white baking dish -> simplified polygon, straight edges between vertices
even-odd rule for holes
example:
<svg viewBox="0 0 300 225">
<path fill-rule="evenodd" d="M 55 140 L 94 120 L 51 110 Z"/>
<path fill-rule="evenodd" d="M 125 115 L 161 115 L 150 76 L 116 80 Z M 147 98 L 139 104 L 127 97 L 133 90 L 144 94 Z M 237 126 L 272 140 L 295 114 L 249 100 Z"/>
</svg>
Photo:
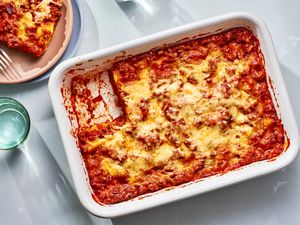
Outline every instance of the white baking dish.
<svg viewBox="0 0 300 225">
<path fill-rule="evenodd" d="M 51 76 L 49 82 L 49 89 L 54 111 L 62 138 L 71 171 L 79 199 L 86 209 L 96 216 L 105 217 L 114 217 L 142 210 L 192 196 L 226 186 L 275 171 L 288 165 L 296 157 L 299 147 L 299 134 L 283 80 L 270 34 L 265 24 L 254 16 L 247 13 L 239 12 L 225 15 L 193 23 L 180 27 L 168 30 L 105 49 L 94 52 L 65 61 L 56 67 Z M 192 39 L 199 35 L 207 34 L 211 34 L 234 27 L 247 27 L 253 30 L 259 39 L 262 51 L 265 57 L 267 74 L 271 77 L 274 94 L 273 98 L 278 104 L 278 112 L 281 117 L 289 139 L 290 144 L 286 151 L 274 160 L 258 162 L 227 173 L 221 176 L 213 176 L 197 182 L 191 182 L 187 184 L 176 187 L 170 190 L 162 190 L 143 198 L 136 198 L 132 200 L 112 205 L 100 205 L 92 198 L 91 189 L 85 172 L 85 168 L 78 147 L 77 149 L 76 140 L 70 133 L 71 125 L 66 111 L 64 105 L 61 93 L 62 81 L 67 71 L 73 69 L 77 70 L 80 69 L 89 70 L 98 66 L 106 69 L 110 67 L 112 62 L 108 60 L 125 55 L 132 55 L 148 51 L 153 48 L 178 41 L 187 38 Z"/>
</svg>

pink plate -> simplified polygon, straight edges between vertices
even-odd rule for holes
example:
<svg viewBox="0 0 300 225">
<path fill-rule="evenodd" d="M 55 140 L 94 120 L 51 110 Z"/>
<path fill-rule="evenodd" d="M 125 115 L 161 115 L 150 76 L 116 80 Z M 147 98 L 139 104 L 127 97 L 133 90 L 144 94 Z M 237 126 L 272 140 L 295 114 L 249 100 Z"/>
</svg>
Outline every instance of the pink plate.
<svg viewBox="0 0 300 225">
<path fill-rule="evenodd" d="M 65 50 L 68 45 L 72 32 L 73 24 L 73 16 L 72 5 L 71 0 L 63 0 L 62 15 L 58 23 L 48 49 L 43 56 L 38 59 L 26 53 L 13 49 L 8 48 L 5 44 L 1 43 L 0 46 L 6 53 L 12 61 L 12 65 L 11 65 L 3 72 L 0 71 L 0 84 L 6 84 L 19 83 L 27 81 L 35 78 L 42 75 L 54 65 L 60 58 L 63 54 Z"/>
</svg>

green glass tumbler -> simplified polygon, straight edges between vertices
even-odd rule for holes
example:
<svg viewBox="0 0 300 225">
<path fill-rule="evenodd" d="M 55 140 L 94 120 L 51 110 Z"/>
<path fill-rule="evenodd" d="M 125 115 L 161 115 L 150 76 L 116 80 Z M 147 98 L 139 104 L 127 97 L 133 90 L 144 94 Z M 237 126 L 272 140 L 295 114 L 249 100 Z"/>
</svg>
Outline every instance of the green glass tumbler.
<svg viewBox="0 0 300 225">
<path fill-rule="evenodd" d="M 5 97 L 0 97 L 0 150 L 7 150 L 14 149 L 20 146 L 25 141 L 28 136 L 30 129 L 30 118 L 28 113 L 24 106 L 19 102 L 11 98 Z"/>
</svg>

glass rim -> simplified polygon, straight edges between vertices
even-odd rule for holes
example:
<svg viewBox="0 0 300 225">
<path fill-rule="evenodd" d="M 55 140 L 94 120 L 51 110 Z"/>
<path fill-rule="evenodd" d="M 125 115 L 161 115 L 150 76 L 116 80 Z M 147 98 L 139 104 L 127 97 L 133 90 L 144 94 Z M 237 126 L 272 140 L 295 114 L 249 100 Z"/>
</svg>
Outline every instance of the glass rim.
<svg viewBox="0 0 300 225">
<path fill-rule="evenodd" d="M 29 134 L 31 126 L 31 122 L 29 114 L 27 110 L 23 104 L 17 100 L 14 99 L 10 97 L 0 97 L 0 108 L 1 106 L 1 100 L 8 100 L 12 102 L 6 102 L 5 105 L 8 104 L 16 104 L 16 106 L 20 108 L 23 111 L 18 110 L 24 117 L 26 121 L 26 129 L 24 133 L 24 135 L 22 135 L 22 141 L 21 141 L 18 143 L 17 143 L 11 147 L 5 148 L 0 148 L 0 150 L 10 150 L 14 149 L 18 147 L 22 144 L 24 143 L 24 142 L 27 138 Z"/>
</svg>

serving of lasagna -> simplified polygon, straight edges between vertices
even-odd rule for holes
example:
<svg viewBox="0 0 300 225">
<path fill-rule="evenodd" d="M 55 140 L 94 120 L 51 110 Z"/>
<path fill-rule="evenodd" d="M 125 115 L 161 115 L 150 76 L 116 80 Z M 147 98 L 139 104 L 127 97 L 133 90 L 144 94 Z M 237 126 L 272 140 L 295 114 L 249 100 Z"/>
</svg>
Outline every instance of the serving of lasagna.
<svg viewBox="0 0 300 225">
<path fill-rule="evenodd" d="M 7 43 L 8 47 L 20 50 L 31 54 L 36 57 L 42 56 L 46 51 L 51 40 L 57 23 L 61 15 L 62 0 L 0 0 L 0 42 Z"/>
<path fill-rule="evenodd" d="M 283 126 L 276 112 L 268 86 L 268 77 L 265 70 L 265 64 L 258 39 L 251 31 L 245 28 L 235 28 L 230 30 L 178 44 L 158 50 L 154 50 L 116 62 L 108 72 L 111 82 L 118 97 L 117 103 L 124 113 L 115 118 L 103 114 L 102 120 L 94 117 L 100 109 L 108 107 L 101 93 L 89 90 L 97 81 L 101 87 L 99 77 L 103 73 L 93 72 L 87 76 L 77 75 L 72 71 L 70 98 L 65 100 L 70 106 L 74 117 L 78 123 L 75 134 L 87 171 L 91 187 L 98 202 L 105 204 L 112 204 L 128 200 L 144 194 L 153 192 L 210 176 L 224 173 L 258 161 L 273 159 L 283 153 L 287 143 Z M 62 91 L 63 96 L 67 95 Z"/>
</svg>

